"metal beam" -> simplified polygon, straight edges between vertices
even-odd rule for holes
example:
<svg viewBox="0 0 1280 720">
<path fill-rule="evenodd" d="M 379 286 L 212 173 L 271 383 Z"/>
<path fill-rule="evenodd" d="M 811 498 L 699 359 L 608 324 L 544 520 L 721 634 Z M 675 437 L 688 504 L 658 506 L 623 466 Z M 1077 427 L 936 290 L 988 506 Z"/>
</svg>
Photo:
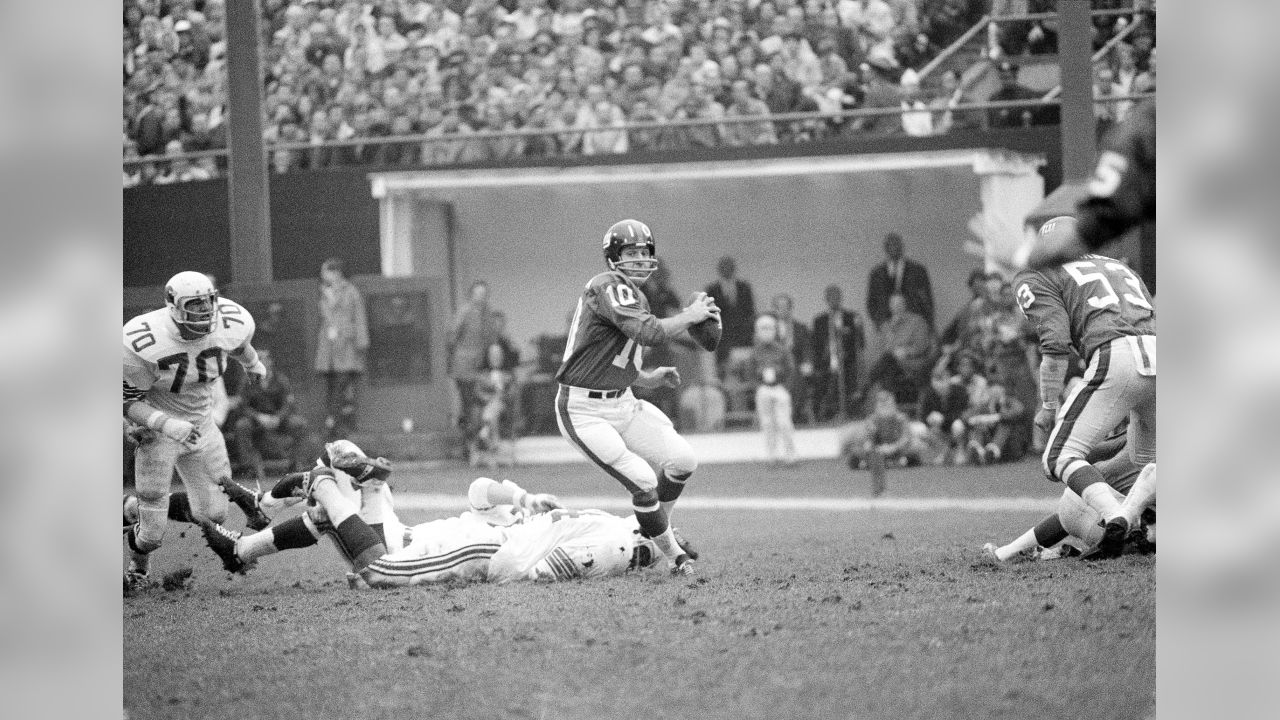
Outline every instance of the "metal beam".
<svg viewBox="0 0 1280 720">
<path fill-rule="evenodd" d="M 1096 133 L 1092 96 L 1092 68 L 1091 17 L 1089 4 L 1082 2 L 1064 2 L 1059 4 L 1059 50 L 1061 97 L 1061 120 L 1063 171 L 1063 182 L 1082 181 L 1091 175 L 1095 163 Z"/>
<path fill-rule="evenodd" d="M 263 87 L 258 42 L 259 36 L 260 0 L 235 0 L 226 4 L 226 23 L 228 78 L 228 142 L 230 158 L 228 184 L 232 281 L 239 283 L 258 283 L 272 281 L 272 261 L 266 152 L 263 141 Z"/>
</svg>

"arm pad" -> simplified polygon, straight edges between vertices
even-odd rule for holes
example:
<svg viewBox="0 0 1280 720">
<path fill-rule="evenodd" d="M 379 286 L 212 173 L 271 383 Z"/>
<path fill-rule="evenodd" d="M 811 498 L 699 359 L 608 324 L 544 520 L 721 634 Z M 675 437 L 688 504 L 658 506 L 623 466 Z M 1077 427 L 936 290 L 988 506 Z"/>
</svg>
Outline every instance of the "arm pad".
<svg viewBox="0 0 1280 720">
<path fill-rule="evenodd" d="M 1043 407 L 1056 410 L 1061 405 L 1061 398 L 1068 361 L 1066 356 L 1046 355 L 1042 356 L 1039 370 L 1040 380 L 1040 396 Z"/>
</svg>

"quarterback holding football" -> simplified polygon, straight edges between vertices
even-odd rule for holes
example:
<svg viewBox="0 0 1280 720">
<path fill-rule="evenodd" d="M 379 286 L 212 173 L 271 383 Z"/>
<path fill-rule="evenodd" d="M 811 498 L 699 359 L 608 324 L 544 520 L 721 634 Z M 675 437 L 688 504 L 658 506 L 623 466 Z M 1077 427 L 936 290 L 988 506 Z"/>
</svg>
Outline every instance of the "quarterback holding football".
<svg viewBox="0 0 1280 720">
<path fill-rule="evenodd" d="M 590 279 L 576 305 L 561 366 L 556 375 L 559 386 L 556 398 L 557 422 L 562 435 L 588 459 L 620 483 L 629 492 L 642 535 L 653 540 L 666 559 L 673 574 L 692 574 L 692 561 L 698 555 L 677 538 L 669 523 L 669 514 L 698 463 L 689 445 L 675 430 L 669 418 L 653 404 L 635 397 L 630 387 L 678 386 L 681 378 L 675 367 L 643 368 L 643 348 L 663 343 L 687 330 L 703 348 L 712 349 L 719 336 L 720 312 L 711 296 L 699 292 L 677 315 L 661 319 L 652 314 L 642 287 L 657 267 L 655 238 L 647 224 L 629 218 L 613 224 L 603 237 L 603 254 L 607 270 Z"/>
</svg>

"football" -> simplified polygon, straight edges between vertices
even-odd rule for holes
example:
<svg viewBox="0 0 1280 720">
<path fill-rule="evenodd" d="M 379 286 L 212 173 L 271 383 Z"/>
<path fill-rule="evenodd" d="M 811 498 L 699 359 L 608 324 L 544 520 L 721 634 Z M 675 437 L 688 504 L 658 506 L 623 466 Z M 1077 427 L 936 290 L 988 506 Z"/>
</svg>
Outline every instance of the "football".
<svg viewBox="0 0 1280 720">
<path fill-rule="evenodd" d="M 721 339 L 723 328 L 721 318 L 717 315 L 689 327 L 688 333 L 700 347 L 707 351 L 715 351 Z M 697 298 L 702 293 L 696 293 L 693 299 Z"/>
</svg>

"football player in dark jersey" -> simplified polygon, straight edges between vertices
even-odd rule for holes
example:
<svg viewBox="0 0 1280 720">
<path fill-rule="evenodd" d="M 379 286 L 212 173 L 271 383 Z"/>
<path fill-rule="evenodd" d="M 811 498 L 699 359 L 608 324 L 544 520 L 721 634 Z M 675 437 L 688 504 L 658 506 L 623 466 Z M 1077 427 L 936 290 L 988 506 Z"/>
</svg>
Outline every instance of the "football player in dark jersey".
<svg viewBox="0 0 1280 720">
<path fill-rule="evenodd" d="M 701 292 L 675 316 L 661 319 L 653 315 L 641 287 L 656 267 L 654 236 L 643 222 L 624 219 L 610 227 L 603 238 L 603 254 L 608 270 L 591 278 L 578 302 L 571 323 L 562 364 L 557 373 L 557 422 L 563 436 L 584 455 L 629 490 L 642 534 L 653 539 L 668 559 L 672 573 L 691 574 L 696 553 L 678 539 L 669 524 L 669 514 L 697 463 L 690 446 L 675 430 L 669 418 L 650 402 L 635 398 L 632 387 L 677 386 L 681 380 L 675 367 L 642 368 L 643 347 L 661 344 L 707 318 L 718 318 L 719 311 L 711 297 Z"/>
<path fill-rule="evenodd" d="M 1155 219 L 1156 193 L 1156 122 L 1155 101 L 1149 99 L 1136 106 L 1108 138 L 1107 147 L 1100 156 L 1094 175 L 1088 185 L 1088 195 L 1078 206 L 1076 215 L 1078 226 L 1073 234 L 1058 233 L 1048 236 L 1041 235 L 1036 242 L 1024 251 L 1030 253 L 1024 258 L 1015 258 L 1015 265 L 1032 269 L 1050 268 L 1096 250 L 1138 223 Z"/>
<path fill-rule="evenodd" d="M 1080 259 L 1041 271 L 1024 271 L 1015 280 L 1018 304 L 1037 330 L 1041 348 L 1040 385 L 1042 405 L 1034 422 L 1049 433 L 1043 463 L 1048 478 L 1065 483 L 1106 520 L 1106 531 L 1098 549 L 1098 557 L 1114 557 L 1122 550 L 1124 538 L 1154 493 L 1155 473 L 1150 471 L 1148 480 L 1135 485 L 1122 504 L 1113 497 L 1102 473 L 1087 460 L 1089 454 L 1125 416 L 1129 417 L 1128 447 L 1133 463 L 1155 463 L 1156 393 L 1156 344 L 1155 313 L 1146 287 L 1131 269 L 1115 259 L 1089 254 Z M 1069 357 L 1073 350 L 1087 362 L 1083 383 L 1059 402 Z M 1047 221 L 1040 235 L 1076 234 L 1075 219 L 1065 216 Z"/>
</svg>

